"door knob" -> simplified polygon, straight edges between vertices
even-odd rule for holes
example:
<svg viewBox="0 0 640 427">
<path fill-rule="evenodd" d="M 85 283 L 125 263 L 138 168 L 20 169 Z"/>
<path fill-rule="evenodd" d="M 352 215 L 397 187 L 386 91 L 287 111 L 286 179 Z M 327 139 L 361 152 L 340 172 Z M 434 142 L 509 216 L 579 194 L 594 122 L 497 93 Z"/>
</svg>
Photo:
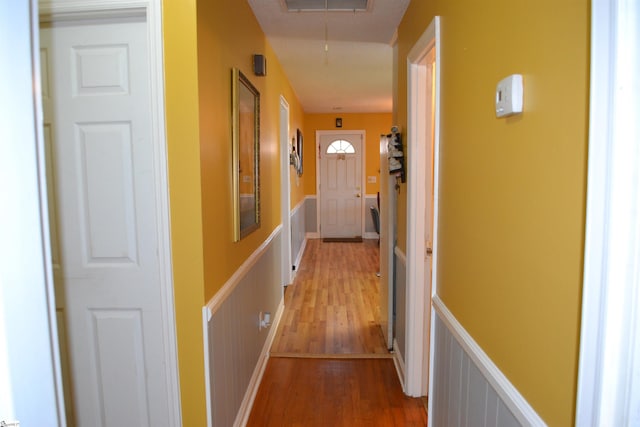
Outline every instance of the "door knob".
<svg viewBox="0 0 640 427">
<path fill-rule="evenodd" d="M 359 198 L 362 196 L 358 193 L 357 195 L 356 193 L 356 197 Z"/>
</svg>

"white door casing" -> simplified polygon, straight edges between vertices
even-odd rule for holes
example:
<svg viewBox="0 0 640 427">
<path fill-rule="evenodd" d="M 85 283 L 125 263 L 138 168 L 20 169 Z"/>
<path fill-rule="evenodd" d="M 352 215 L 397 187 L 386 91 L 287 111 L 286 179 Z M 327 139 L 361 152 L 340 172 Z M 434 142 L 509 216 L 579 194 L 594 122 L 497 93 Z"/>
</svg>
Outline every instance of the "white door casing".
<svg viewBox="0 0 640 427">
<path fill-rule="evenodd" d="M 10 425 L 17 421 L 23 426 L 65 427 L 65 420 L 57 341 L 53 282 L 50 258 L 45 175 L 43 169 L 44 145 L 42 135 L 41 96 L 38 83 L 39 70 L 37 5 L 35 0 L 15 2 L 0 2 L 0 73 L 4 82 L 0 99 L 0 182 L 4 183 L 0 196 L 0 311 L 0 420 Z"/>
<path fill-rule="evenodd" d="M 429 355 L 433 353 L 433 343 L 429 338 L 433 333 L 431 299 L 436 290 L 438 198 L 439 112 L 439 17 L 435 17 L 426 30 L 407 55 L 408 83 L 408 128 L 407 157 L 408 161 L 407 256 L 407 335 L 405 392 L 412 396 L 426 395 L 430 384 L 432 364 Z M 432 244 L 429 252 L 429 239 Z"/>
<path fill-rule="evenodd" d="M 640 7 L 636 0 L 591 0 L 590 102 L 587 189 L 580 351 L 576 404 L 576 426 L 640 425 L 640 344 L 638 327 L 640 323 L 640 217 L 638 213 L 640 209 L 640 125 L 637 119 L 640 114 L 640 56 L 637 51 L 640 38 Z"/>
<path fill-rule="evenodd" d="M 317 131 L 318 147 L 319 176 L 317 180 L 319 184 L 320 234 L 322 238 L 350 238 L 363 236 L 363 191 L 362 187 L 363 179 L 362 174 L 363 169 L 362 162 L 364 158 L 364 131 L 341 132 Z M 328 147 L 336 141 L 346 141 L 344 145 L 353 147 L 353 152 L 345 152 L 327 153 Z"/>
<path fill-rule="evenodd" d="M 45 138 L 50 151 L 57 227 L 58 255 L 54 254 L 56 276 L 63 285 L 59 306 L 66 320 L 76 422 L 80 425 L 178 425 L 180 421 L 172 298 L 168 298 L 167 259 L 168 228 L 163 230 L 168 218 L 165 192 L 166 176 L 163 169 L 164 138 L 158 138 L 156 110 L 152 105 L 155 76 L 150 64 L 156 52 L 150 52 L 147 45 L 149 25 L 139 13 L 119 23 L 115 19 L 60 23 L 42 30 L 42 54 L 45 100 Z"/>
<path fill-rule="evenodd" d="M 386 135 L 381 135 L 380 140 L 380 240 L 379 248 L 380 268 L 380 325 L 388 349 L 392 349 L 394 345 L 394 300 L 395 296 L 394 287 L 394 252 L 396 240 L 396 176 L 388 173 L 388 139 Z"/>
<path fill-rule="evenodd" d="M 282 285 L 286 286 L 292 283 L 292 248 L 291 239 L 290 192 L 290 172 L 289 155 L 290 151 L 289 136 L 290 117 L 289 114 L 289 105 L 284 96 L 280 96 L 280 147 L 281 163 L 280 167 L 281 175 L 281 208 L 282 232 L 281 237 L 282 241 L 281 248 L 281 253 Z"/>
</svg>

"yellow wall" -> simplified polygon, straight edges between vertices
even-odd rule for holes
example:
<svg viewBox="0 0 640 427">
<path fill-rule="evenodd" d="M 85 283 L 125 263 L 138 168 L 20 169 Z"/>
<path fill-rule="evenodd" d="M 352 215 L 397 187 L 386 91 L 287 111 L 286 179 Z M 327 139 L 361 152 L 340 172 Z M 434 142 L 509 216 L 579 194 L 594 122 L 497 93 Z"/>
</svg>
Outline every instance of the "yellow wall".
<svg viewBox="0 0 640 427">
<path fill-rule="evenodd" d="M 163 0 L 163 17 L 166 106 L 174 286 L 178 343 L 178 352 L 183 426 L 206 426 L 202 324 L 201 309 L 246 259 L 280 223 L 279 118 L 280 95 L 284 95 L 290 106 L 291 129 L 302 128 L 303 112 L 297 99 L 247 3 L 232 1 Z M 261 171 L 260 175 L 262 224 L 260 229 L 238 243 L 233 243 L 231 179 L 231 67 L 237 67 L 248 77 L 261 93 Z M 257 77 L 252 74 L 252 56 L 256 52 L 267 56 L 268 76 Z"/>
<path fill-rule="evenodd" d="M 364 130 L 366 134 L 366 176 L 376 176 L 377 180 L 375 184 L 366 183 L 366 194 L 375 194 L 379 191 L 380 173 L 379 161 L 380 151 L 380 134 L 389 134 L 392 123 L 392 113 L 341 113 L 339 114 L 306 114 L 304 119 L 305 125 L 305 131 L 304 140 L 305 144 L 304 167 L 306 177 L 304 183 L 305 194 L 310 195 L 316 194 L 316 130 Z M 335 121 L 336 117 L 342 117 L 343 128 L 335 128 Z"/>
<path fill-rule="evenodd" d="M 202 234 L 201 201 L 200 151 L 198 125 L 198 77 L 196 63 L 196 0 L 164 0 L 163 5 L 163 14 L 166 114 L 166 126 L 167 132 L 171 225 L 172 261 L 178 346 L 178 354 L 183 425 L 198 426 L 206 425 L 202 324 L 201 309 L 204 303 L 203 246 Z"/>
<path fill-rule="evenodd" d="M 279 112 L 280 96 L 284 95 L 291 108 L 291 128 L 301 127 L 301 114 L 299 104 L 276 58 L 247 2 L 231 0 L 198 1 L 198 32 L 199 116 L 202 182 L 202 213 L 204 245 L 205 301 L 211 298 L 237 269 L 281 222 L 280 208 Z M 234 66 L 246 75 L 260 93 L 260 199 L 261 227 L 239 242 L 233 243 L 233 223 L 231 155 L 231 70 Z M 267 61 L 267 77 L 256 77 L 252 71 L 252 54 L 264 54 Z"/>
<path fill-rule="evenodd" d="M 589 0 L 543 0 L 535 2 L 456 0 L 437 0 L 432 2 L 412 1 L 399 30 L 399 84 L 398 121 L 406 130 L 406 55 L 436 13 L 442 16 L 440 209 L 438 271 L 438 294 L 466 329 L 550 426 L 574 425 L 583 253 L 586 179 L 589 21 Z M 507 119 L 495 119 L 494 110 L 495 83 L 512 72 L 524 74 L 524 115 Z M 406 198 L 400 207 L 406 211 Z"/>
<path fill-rule="evenodd" d="M 308 157 L 313 157 L 313 145 L 307 139 L 302 131 L 303 141 L 303 174 L 299 177 L 293 167 L 289 165 L 290 187 L 290 208 L 293 209 L 305 198 L 305 182 L 312 178 L 312 172 L 307 169 Z M 294 111 L 290 109 L 290 120 L 292 124 L 290 130 L 289 145 L 294 144 L 297 139 L 297 129 L 303 131 L 302 127 L 304 120 L 304 113 L 301 106 Z"/>
</svg>

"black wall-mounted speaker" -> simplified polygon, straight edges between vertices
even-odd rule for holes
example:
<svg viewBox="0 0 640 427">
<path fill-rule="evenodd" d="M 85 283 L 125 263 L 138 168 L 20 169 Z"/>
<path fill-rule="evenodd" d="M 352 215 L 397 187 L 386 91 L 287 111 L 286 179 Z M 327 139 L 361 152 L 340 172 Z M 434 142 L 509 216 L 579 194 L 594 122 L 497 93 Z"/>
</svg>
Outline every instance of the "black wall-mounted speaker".
<svg viewBox="0 0 640 427">
<path fill-rule="evenodd" d="M 266 59 L 264 55 L 255 54 L 254 56 L 253 54 L 253 66 L 254 74 L 258 76 L 266 76 L 267 72 L 267 68 Z"/>
</svg>

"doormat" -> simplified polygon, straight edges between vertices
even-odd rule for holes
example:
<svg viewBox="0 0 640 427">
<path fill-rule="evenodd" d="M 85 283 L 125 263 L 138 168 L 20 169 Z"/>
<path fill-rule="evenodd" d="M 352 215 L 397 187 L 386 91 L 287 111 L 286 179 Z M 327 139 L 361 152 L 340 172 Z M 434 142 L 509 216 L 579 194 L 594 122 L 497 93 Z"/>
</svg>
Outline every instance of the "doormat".
<svg viewBox="0 0 640 427">
<path fill-rule="evenodd" d="M 342 237 L 338 238 L 322 238 L 323 242 L 341 242 L 360 243 L 364 241 L 360 235 L 359 237 L 343 238 Z"/>
</svg>

